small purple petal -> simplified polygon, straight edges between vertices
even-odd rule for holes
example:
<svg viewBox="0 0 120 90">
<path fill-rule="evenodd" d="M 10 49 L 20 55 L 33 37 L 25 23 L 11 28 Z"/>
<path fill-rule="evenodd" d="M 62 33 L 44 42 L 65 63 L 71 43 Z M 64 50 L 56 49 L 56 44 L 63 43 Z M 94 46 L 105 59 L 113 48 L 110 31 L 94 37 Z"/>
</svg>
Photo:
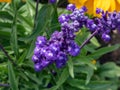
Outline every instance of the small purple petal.
<svg viewBox="0 0 120 90">
<path fill-rule="evenodd" d="M 56 3 L 56 0 L 49 0 L 49 2 L 53 4 Z"/>
<path fill-rule="evenodd" d="M 110 36 L 106 34 L 102 34 L 102 38 L 105 42 L 109 42 L 111 39 L 111 37 Z"/>
<path fill-rule="evenodd" d="M 76 8 L 74 4 L 69 4 L 68 3 L 67 10 L 72 11 L 74 11 L 75 7 Z"/>
<path fill-rule="evenodd" d="M 39 60 L 39 58 L 35 55 L 32 56 L 32 61 L 34 62 L 38 62 Z"/>
<path fill-rule="evenodd" d="M 36 45 L 42 47 L 40 46 L 44 46 L 47 42 L 47 41 L 46 37 L 42 36 L 38 36 L 37 38 Z"/>
</svg>

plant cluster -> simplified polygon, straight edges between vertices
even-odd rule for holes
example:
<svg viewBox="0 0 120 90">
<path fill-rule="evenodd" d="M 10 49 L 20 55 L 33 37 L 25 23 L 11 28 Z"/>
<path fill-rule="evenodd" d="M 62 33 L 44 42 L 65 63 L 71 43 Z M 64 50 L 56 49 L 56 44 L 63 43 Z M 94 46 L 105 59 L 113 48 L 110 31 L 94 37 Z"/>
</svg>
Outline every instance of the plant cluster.
<svg viewBox="0 0 120 90">
<path fill-rule="evenodd" d="M 63 8 L 58 8 L 57 4 L 63 3 L 64 0 L 49 0 L 48 3 L 44 4 L 39 3 L 39 0 L 8 0 L 12 3 L 0 3 L 0 90 L 103 90 L 117 90 L 120 86 L 120 69 L 119 62 L 108 62 L 101 64 L 99 59 L 104 55 L 120 48 L 120 44 L 112 45 L 108 41 L 112 40 L 112 36 L 111 32 L 116 29 L 120 31 L 119 27 L 120 21 L 119 19 L 120 13 L 115 11 L 113 12 L 107 12 L 97 8 L 96 12 L 101 17 L 90 16 L 87 12 L 87 8 L 83 7 L 79 9 L 72 4 L 67 5 L 67 10 Z M 99 41 L 95 36 L 99 36 L 104 42 L 108 44 L 104 48 Z"/>
<path fill-rule="evenodd" d="M 86 17 L 85 13 L 87 10 L 87 8 L 85 6 L 80 9 L 77 9 L 74 4 L 70 4 L 67 6 L 67 10 L 71 11 L 73 13 L 67 14 L 63 14 L 59 16 L 58 20 L 60 23 L 61 27 L 61 31 L 54 31 L 49 40 L 45 39 L 47 38 L 43 36 L 39 36 L 37 37 L 36 46 L 34 50 L 34 54 L 32 58 L 32 59 L 35 64 L 35 69 L 36 71 L 40 71 L 49 65 L 55 62 L 57 68 L 60 68 L 64 66 L 65 65 L 68 58 L 68 55 L 75 56 L 77 56 L 80 52 L 80 50 L 83 46 L 80 47 L 75 41 L 75 37 L 76 37 L 75 33 L 82 29 L 84 27 L 85 27 L 92 32 L 94 32 L 95 33 L 91 36 L 99 35 L 102 39 L 103 41 L 108 42 L 109 42 L 111 38 L 109 34 L 111 31 L 116 30 L 114 29 L 120 30 L 120 13 L 115 12 L 115 11 L 112 13 L 107 12 L 97 8 L 96 11 L 97 14 L 101 14 L 101 17 L 92 18 L 90 19 L 87 15 Z"/>
</svg>

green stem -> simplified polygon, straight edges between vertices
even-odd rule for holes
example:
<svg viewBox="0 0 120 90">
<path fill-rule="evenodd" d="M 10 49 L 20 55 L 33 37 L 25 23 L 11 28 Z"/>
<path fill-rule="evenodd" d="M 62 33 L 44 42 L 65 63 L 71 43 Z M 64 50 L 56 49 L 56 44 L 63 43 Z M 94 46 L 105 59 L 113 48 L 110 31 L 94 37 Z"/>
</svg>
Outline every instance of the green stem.
<svg viewBox="0 0 120 90">
<path fill-rule="evenodd" d="M 1 84 L 0 82 L 0 87 L 10 87 L 10 85 L 8 84 Z"/>
<path fill-rule="evenodd" d="M 49 68 L 46 69 L 49 71 L 52 78 L 55 84 L 56 84 L 56 78 L 55 77 Z"/>
<path fill-rule="evenodd" d="M 35 13 L 34 24 L 34 29 L 36 26 L 36 22 L 38 14 L 38 12 L 39 0 L 37 0 Z"/>
<path fill-rule="evenodd" d="M 8 53 L 0 43 L 0 48 L 4 53 L 8 59 L 13 65 L 18 66 L 16 64 L 8 54 Z"/>
<path fill-rule="evenodd" d="M 11 36 L 11 46 L 14 52 L 16 60 L 18 59 L 19 55 L 18 47 L 17 34 L 17 7 L 15 1 L 13 0 L 13 9 L 14 15 L 12 27 Z"/>
</svg>

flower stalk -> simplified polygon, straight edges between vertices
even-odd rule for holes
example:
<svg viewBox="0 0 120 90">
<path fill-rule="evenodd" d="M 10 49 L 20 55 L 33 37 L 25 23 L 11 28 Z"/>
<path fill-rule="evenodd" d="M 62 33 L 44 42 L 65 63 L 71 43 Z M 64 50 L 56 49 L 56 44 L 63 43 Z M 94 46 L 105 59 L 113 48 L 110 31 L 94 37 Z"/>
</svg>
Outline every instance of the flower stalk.
<svg viewBox="0 0 120 90">
<path fill-rule="evenodd" d="M 16 64 L 8 54 L 8 53 L 0 43 L 0 48 L 4 53 L 8 59 L 13 65 L 18 66 Z"/>
<path fill-rule="evenodd" d="M 1 84 L 0 82 L 0 86 L 3 87 L 9 87 L 11 85 L 7 84 Z"/>
<path fill-rule="evenodd" d="M 97 30 L 95 31 L 94 31 L 90 37 L 84 41 L 80 47 L 81 50 L 90 40 L 91 39 L 98 33 L 98 30 Z"/>
<path fill-rule="evenodd" d="M 35 13 L 34 24 L 34 29 L 36 26 L 36 22 L 38 14 L 38 12 L 39 0 L 37 0 Z"/>
</svg>

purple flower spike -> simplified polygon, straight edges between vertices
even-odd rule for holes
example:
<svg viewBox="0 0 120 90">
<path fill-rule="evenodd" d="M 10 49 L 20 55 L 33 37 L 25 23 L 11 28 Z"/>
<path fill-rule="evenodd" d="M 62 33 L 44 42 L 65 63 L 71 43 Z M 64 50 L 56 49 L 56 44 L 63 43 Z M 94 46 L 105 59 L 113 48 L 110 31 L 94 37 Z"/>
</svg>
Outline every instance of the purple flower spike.
<svg viewBox="0 0 120 90">
<path fill-rule="evenodd" d="M 47 51 L 48 48 L 46 47 L 42 47 L 44 48 L 41 48 L 40 54 L 44 56 Z"/>
<path fill-rule="evenodd" d="M 105 42 L 109 42 L 111 38 L 110 36 L 106 34 L 102 34 L 102 38 Z"/>
<path fill-rule="evenodd" d="M 68 47 L 68 51 L 71 56 L 77 56 L 80 52 L 80 48 L 77 44 L 73 42 L 74 43 L 70 43 L 72 44 Z"/>
<path fill-rule="evenodd" d="M 100 14 L 102 11 L 102 9 L 97 8 L 96 11 L 97 14 Z"/>
<path fill-rule="evenodd" d="M 76 8 L 74 4 L 70 4 L 67 6 L 67 10 L 72 11 L 74 11 L 75 7 Z"/>
<path fill-rule="evenodd" d="M 69 17 L 67 15 L 63 14 L 64 15 L 60 15 L 58 19 L 60 23 L 68 22 L 69 21 Z"/>
<path fill-rule="evenodd" d="M 56 58 L 55 52 L 54 54 L 51 50 L 47 50 L 45 54 L 46 59 L 49 60 L 54 61 Z"/>
<path fill-rule="evenodd" d="M 49 48 L 52 52 L 57 53 L 60 51 L 60 47 L 59 44 L 55 43 L 57 44 L 52 43 L 54 44 L 50 44 Z"/>
<path fill-rule="evenodd" d="M 36 70 L 37 72 L 42 70 L 43 69 L 40 63 L 36 63 L 34 67 L 35 68 L 35 72 Z"/>
<path fill-rule="evenodd" d="M 34 50 L 34 54 L 36 55 L 40 55 L 40 50 L 41 48 L 37 46 L 36 46 Z"/>
<path fill-rule="evenodd" d="M 46 37 L 42 36 L 38 36 L 37 38 L 36 45 L 41 47 L 45 45 L 47 42 L 47 41 Z"/>
<path fill-rule="evenodd" d="M 63 52 L 59 52 L 58 56 L 56 57 L 58 58 L 55 63 L 56 63 L 56 67 L 58 68 L 62 68 L 66 63 L 67 59 L 68 61 L 67 55 Z"/>
<path fill-rule="evenodd" d="M 41 63 L 42 68 L 43 68 L 47 67 L 50 63 L 50 61 L 46 60 L 43 59 Z"/>
<path fill-rule="evenodd" d="M 35 55 L 32 56 L 32 61 L 34 62 L 38 62 L 39 60 L 39 58 Z"/>
<path fill-rule="evenodd" d="M 35 46 L 34 53 L 32 59 L 35 65 L 35 69 L 36 71 L 40 71 L 49 65 L 55 63 L 57 68 L 62 68 L 66 63 L 68 59 L 68 55 L 72 56 L 76 56 L 79 55 L 80 51 L 87 43 L 93 36 L 98 35 L 106 42 L 109 42 L 111 38 L 109 34 L 112 30 L 116 30 L 117 28 L 120 32 L 120 12 L 116 13 L 118 12 L 115 11 L 112 13 L 107 12 L 97 8 L 96 11 L 97 14 L 101 14 L 101 17 L 98 17 L 90 18 L 84 13 L 88 10 L 87 9 L 86 7 L 82 7 L 81 9 L 77 9 L 73 4 L 69 4 L 67 7 L 68 10 L 72 11 L 71 14 L 64 14 L 59 16 L 59 20 L 61 28 L 61 31 L 55 31 L 48 40 L 43 36 L 38 36 L 36 43 L 36 48 Z M 81 46 L 77 45 L 77 43 L 75 43 L 76 32 L 80 32 L 78 31 L 83 28 L 84 27 L 85 27 L 92 32 L 93 32 L 92 35 L 81 44 Z M 54 3 L 57 1 L 55 0 L 50 0 L 50 3 Z"/>
<path fill-rule="evenodd" d="M 86 6 L 83 6 L 81 9 L 85 12 L 87 12 L 87 10 Z"/>
</svg>

